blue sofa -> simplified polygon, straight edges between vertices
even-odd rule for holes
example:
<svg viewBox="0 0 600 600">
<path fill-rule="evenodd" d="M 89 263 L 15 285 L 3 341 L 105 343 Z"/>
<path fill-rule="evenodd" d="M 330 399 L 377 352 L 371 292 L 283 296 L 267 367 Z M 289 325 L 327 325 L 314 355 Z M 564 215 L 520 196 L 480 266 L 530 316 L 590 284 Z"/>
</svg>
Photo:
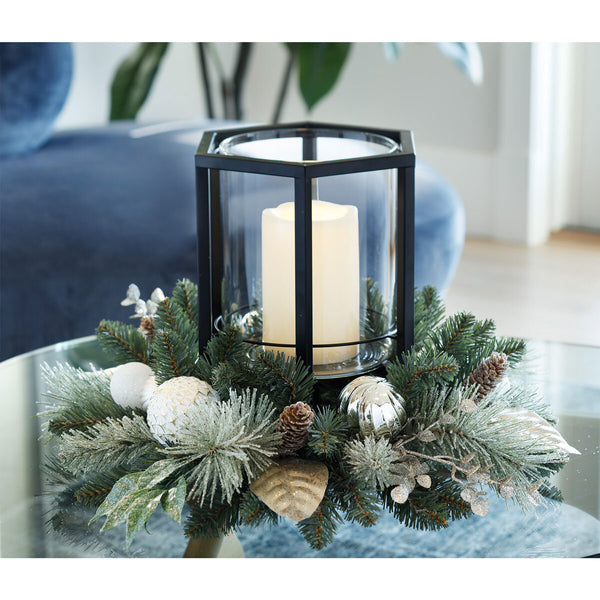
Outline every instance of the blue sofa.
<svg viewBox="0 0 600 600">
<path fill-rule="evenodd" d="M 71 77 L 72 51 L 69 44 L 0 44 L 0 107 L 13 106 L 14 110 L 2 110 L 0 121 L 0 360 L 52 343 L 91 334 L 101 318 L 127 319 L 131 311 L 118 305 L 130 282 L 138 283 L 145 299 L 157 285 L 168 292 L 179 277 L 196 278 L 196 242 L 194 152 L 204 129 L 235 126 L 232 122 L 201 120 L 194 123 L 169 123 L 150 128 L 133 122 L 116 122 L 102 127 L 52 133 L 52 125 L 66 98 Z M 416 177 L 416 286 L 435 285 L 443 295 L 448 288 L 461 255 L 465 232 L 464 210 L 457 192 L 431 167 L 417 160 Z"/>
</svg>

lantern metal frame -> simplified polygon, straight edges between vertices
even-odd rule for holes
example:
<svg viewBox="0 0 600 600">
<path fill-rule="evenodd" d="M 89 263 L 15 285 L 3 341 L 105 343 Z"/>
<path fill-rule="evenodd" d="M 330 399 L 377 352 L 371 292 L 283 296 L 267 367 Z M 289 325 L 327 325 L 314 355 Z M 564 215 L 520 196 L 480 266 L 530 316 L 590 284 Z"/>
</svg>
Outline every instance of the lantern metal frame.
<svg viewBox="0 0 600 600">
<path fill-rule="evenodd" d="M 219 187 L 220 171 L 234 171 L 294 178 L 295 254 L 296 355 L 312 368 L 313 364 L 312 249 L 312 180 L 320 177 L 389 169 L 397 169 L 396 282 L 396 331 L 384 337 L 396 338 L 397 353 L 410 348 L 414 341 L 414 179 L 415 157 L 412 132 L 405 130 L 391 130 L 312 122 L 298 122 L 274 125 L 205 131 L 195 155 L 197 206 L 198 299 L 199 305 L 199 345 L 201 353 L 214 333 L 215 319 L 222 314 L 220 291 L 223 274 L 221 236 L 221 217 Z M 301 132 L 303 161 L 282 161 L 222 154 L 217 151 L 222 141 L 235 135 L 277 131 L 284 132 L 292 129 Z M 324 161 L 315 160 L 315 133 L 319 130 L 339 131 L 345 135 L 358 134 L 371 134 L 386 137 L 397 143 L 397 149 L 384 154 Z"/>
</svg>

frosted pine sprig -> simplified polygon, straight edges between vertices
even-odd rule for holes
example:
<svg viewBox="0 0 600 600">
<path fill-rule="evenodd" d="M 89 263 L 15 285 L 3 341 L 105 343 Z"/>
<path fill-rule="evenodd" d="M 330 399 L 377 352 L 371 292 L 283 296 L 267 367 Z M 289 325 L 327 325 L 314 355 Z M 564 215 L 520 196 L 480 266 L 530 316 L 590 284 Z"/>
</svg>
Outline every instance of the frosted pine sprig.
<svg viewBox="0 0 600 600">
<path fill-rule="evenodd" d="M 396 476 L 393 470 L 393 464 L 399 460 L 398 452 L 394 450 L 386 438 L 377 439 L 373 436 L 368 436 L 363 439 L 356 439 L 349 442 L 345 445 L 345 459 L 350 466 L 352 473 L 370 487 L 382 489 L 391 484 Z"/>
<path fill-rule="evenodd" d="M 235 492 L 240 490 L 246 478 L 251 481 L 272 464 L 271 457 L 277 455 L 281 441 L 281 435 L 276 431 L 277 421 L 275 417 L 276 411 L 266 395 L 257 398 L 256 390 L 238 394 L 232 391 L 229 399 L 219 403 L 210 403 L 190 412 L 179 435 L 179 442 L 164 451 L 194 465 L 187 477 L 191 499 L 202 504 L 206 498 L 213 500 L 218 490 L 225 502 L 230 502 Z"/>
</svg>

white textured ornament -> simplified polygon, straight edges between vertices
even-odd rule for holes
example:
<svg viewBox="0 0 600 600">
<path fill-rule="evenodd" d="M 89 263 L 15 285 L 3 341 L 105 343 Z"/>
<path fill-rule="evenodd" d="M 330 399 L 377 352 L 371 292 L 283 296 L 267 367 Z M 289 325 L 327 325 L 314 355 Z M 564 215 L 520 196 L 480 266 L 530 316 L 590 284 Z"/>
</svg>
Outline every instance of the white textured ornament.
<svg viewBox="0 0 600 600">
<path fill-rule="evenodd" d="M 569 454 L 581 454 L 578 450 L 568 444 L 557 429 L 540 416 L 534 412 L 524 408 L 508 407 L 501 412 L 498 416 L 499 419 L 513 420 L 529 424 L 529 436 L 534 439 L 542 439 L 548 442 L 548 448 L 553 448 Z"/>
<path fill-rule="evenodd" d="M 406 419 L 406 415 L 403 398 L 397 393 L 385 378 L 373 376 L 362 376 L 355 379 L 345 386 L 340 395 L 341 409 L 346 411 L 352 420 L 358 424 L 361 434 L 365 436 L 373 434 L 377 438 L 390 434 L 404 423 Z"/>
<path fill-rule="evenodd" d="M 156 387 L 153 370 L 147 365 L 140 362 L 131 362 L 120 365 L 113 370 L 110 385 L 111 396 L 116 403 L 123 407 L 146 409 L 146 403 Z"/>
<path fill-rule="evenodd" d="M 218 401 L 219 397 L 216 391 L 207 383 L 197 378 L 183 376 L 168 380 L 156 388 L 147 406 L 147 421 L 152 434 L 163 446 L 170 442 L 176 442 L 180 431 L 184 425 L 188 411 L 192 408 L 199 408 L 205 403 Z"/>
</svg>

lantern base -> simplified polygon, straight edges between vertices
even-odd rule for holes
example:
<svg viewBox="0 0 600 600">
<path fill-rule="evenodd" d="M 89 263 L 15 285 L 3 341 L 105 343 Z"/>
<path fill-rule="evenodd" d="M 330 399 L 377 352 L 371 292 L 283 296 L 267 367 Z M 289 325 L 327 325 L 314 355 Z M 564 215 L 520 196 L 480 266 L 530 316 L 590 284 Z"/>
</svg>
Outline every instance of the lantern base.
<svg viewBox="0 0 600 600">
<path fill-rule="evenodd" d="M 312 368 L 314 374 L 317 379 L 329 379 L 342 378 L 356 376 L 370 372 L 381 366 L 390 356 L 392 345 L 391 339 L 387 338 L 379 340 L 373 341 L 355 346 L 357 349 L 357 354 L 351 358 L 342 361 L 319 364 L 314 364 Z M 282 348 L 258 345 L 253 344 L 250 350 L 250 356 L 253 357 L 259 352 L 266 350 L 275 352 L 282 351 Z M 290 356 L 295 356 L 295 350 L 286 348 L 284 353 Z"/>
<path fill-rule="evenodd" d="M 393 330 L 376 338 L 354 344 L 325 346 L 314 348 L 320 351 L 316 356 L 342 356 L 342 360 L 334 360 L 313 364 L 313 373 L 317 379 L 330 379 L 356 376 L 370 372 L 381 366 L 389 358 L 392 348 L 392 340 L 397 331 Z M 290 357 L 295 356 L 295 349 L 292 345 L 284 346 L 264 344 L 262 337 L 262 321 L 260 313 L 247 307 L 243 308 L 231 313 L 229 324 L 238 328 L 249 347 L 248 354 L 251 359 L 255 358 L 257 353 L 267 350 L 275 353 L 281 352 Z M 225 327 L 223 317 L 219 317 L 214 321 L 214 326 L 217 331 L 222 331 Z"/>
</svg>

